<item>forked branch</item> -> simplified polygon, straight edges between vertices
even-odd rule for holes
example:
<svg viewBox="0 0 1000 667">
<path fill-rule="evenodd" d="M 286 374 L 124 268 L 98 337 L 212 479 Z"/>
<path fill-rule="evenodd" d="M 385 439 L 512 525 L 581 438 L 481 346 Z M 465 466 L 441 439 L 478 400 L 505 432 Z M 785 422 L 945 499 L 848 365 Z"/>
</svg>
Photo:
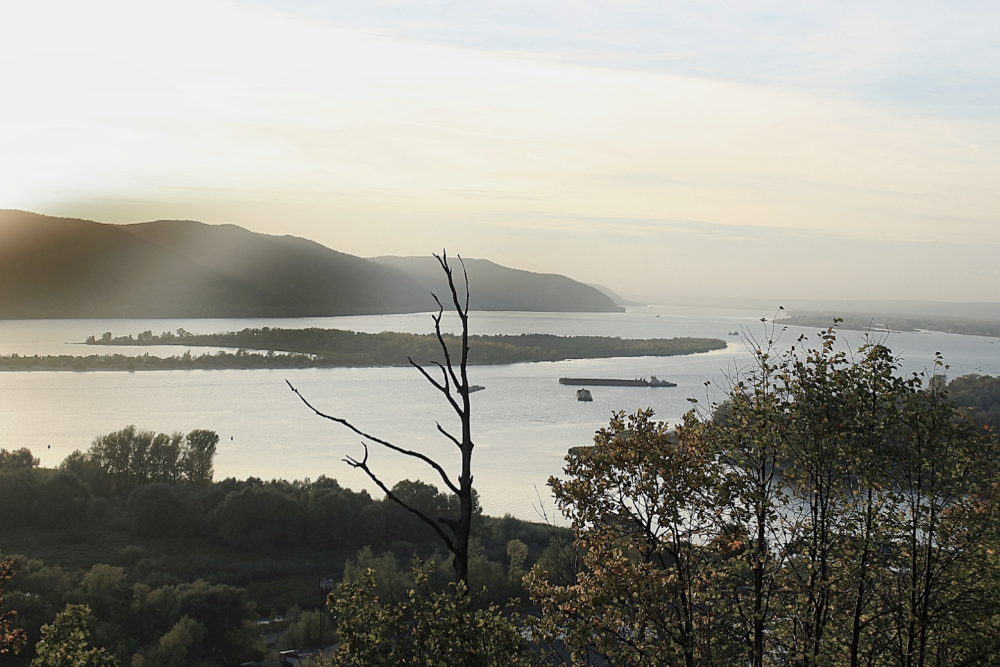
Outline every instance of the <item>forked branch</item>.
<svg viewBox="0 0 1000 667">
<path fill-rule="evenodd" d="M 372 471 L 368 464 L 368 444 L 363 442 L 365 454 L 361 461 L 351 457 L 343 459 L 348 465 L 365 473 L 391 501 L 395 502 L 430 526 L 455 556 L 454 563 L 457 577 L 468 584 L 469 564 L 469 541 L 475 505 L 472 485 L 471 460 L 474 444 L 471 436 L 469 386 L 467 371 L 469 330 L 468 325 L 469 287 L 467 270 L 459 255 L 465 281 L 464 305 L 454 281 L 454 272 L 448 263 L 446 252 L 435 256 L 446 276 L 452 300 L 462 325 L 461 343 L 462 347 L 459 367 L 457 372 L 441 326 L 444 308 L 437 295 L 433 295 L 439 311 L 433 316 L 435 335 L 444 357 L 443 363 L 434 360 L 443 377 L 439 381 L 420 364 L 409 358 L 409 362 L 434 387 L 443 394 L 461 422 L 461 437 L 454 435 L 437 423 L 437 430 L 459 449 L 461 456 L 461 473 L 457 484 L 452 481 L 442 466 L 425 454 L 398 446 L 363 431 L 345 419 L 326 414 L 315 407 L 286 379 L 288 386 L 310 410 L 320 417 L 342 425 L 363 438 L 398 453 L 423 461 L 437 472 L 446 486 L 459 500 L 459 516 L 457 520 L 449 517 L 432 518 L 394 494 Z M 446 527 L 452 532 L 450 537 L 442 528 Z"/>
<path fill-rule="evenodd" d="M 286 383 L 305 405 L 317 415 L 325 419 L 341 424 L 357 434 L 363 437 L 398 453 L 421 460 L 437 471 L 443 481 L 452 492 L 457 494 L 460 490 L 451 480 L 442 466 L 429 457 L 422 453 L 400 447 L 377 437 L 364 432 L 345 419 L 326 414 L 315 407 L 286 379 Z"/>
<path fill-rule="evenodd" d="M 440 524 L 448 525 L 454 531 L 454 523 L 440 517 L 435 521 L 422 512 L 404 502 L 399 498 L 372 472 L 367 463 L 369 452 L 367 445 L 363 441 L 364 455 L 363 459 L 359 461 L 350 456 L 346 456 L 343 461 L 353 468 L 363 471 L 385 494 L 387 498 L 396 503 L 430 526 L 445 543 L 450 552 L 454 553 L 456 549 L 452 539 L 441 529 Z"/>
</svg>

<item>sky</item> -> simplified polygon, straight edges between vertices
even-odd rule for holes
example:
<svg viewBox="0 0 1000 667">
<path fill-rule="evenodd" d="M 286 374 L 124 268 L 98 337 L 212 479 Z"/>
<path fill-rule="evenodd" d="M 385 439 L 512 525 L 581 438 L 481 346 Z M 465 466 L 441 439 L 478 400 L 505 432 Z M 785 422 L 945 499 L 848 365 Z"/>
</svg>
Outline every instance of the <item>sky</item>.
<svg viewBox="0 0 1000 667">
<path fill-rule="evenodd" d="M 1000 3 L 987 2 L 531 0 L 436 1 L 314 0 L 91 0 L 0 2 L 0 208 L 118 223 L 185 218 L 307 238 L 358 256 L 427 254 L 441 250 L 604 285 L 624 295 L 969 301 L 1000 302 Z"/>
</svg>

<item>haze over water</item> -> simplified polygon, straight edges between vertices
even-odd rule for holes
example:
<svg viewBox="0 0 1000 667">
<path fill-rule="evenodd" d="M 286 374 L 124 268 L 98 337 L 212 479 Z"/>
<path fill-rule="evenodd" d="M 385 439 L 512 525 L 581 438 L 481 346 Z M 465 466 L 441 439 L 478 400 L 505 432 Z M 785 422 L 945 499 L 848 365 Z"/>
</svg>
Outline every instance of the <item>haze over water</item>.
<svg viewBox="0 0 1000 667">
<path fill-rule="evenodd" d="M 325 413 L 350 419 L 364 431 L 436 457 L 450 470 L 458 469 L 457 452 L 435 430 L 436 419 L 446 428 L 458 428 L 442 397 L 410 367 L 320 369 L 124 372 L 38 372 L 0 373 L 0 448 L 29 447 L 45 466 L 55 466 L 74 449 L 86 449 L 94 437 L 133 424 L 140 428 L 166 432 L 212 429 L 222 436 L 216 461 L 216 480 L 231 476 L 297 479 L 324 475 L 338 479 L 342 485 L 380 495 L 374 485 L 342 462 L 343 456 L 362 456 L 361 439 L 338 425 L 315 416 L 286 388 L 286 378 Z M 588 444 L 614 411 L 652 407 L 658 418 L 674 423 L 692 406 L 687 398 L 721 400 L 726 378 L 748 364 L 751 357 L 740 339 L 727 333 L 742 329 L 760 338 L 764 331 L 760 318 L 773 313 L 673 307 L 642 307 L 620 314 L 581 314 L 473 312 L 469 323 L 474 334 L 540 333 L 656 338 L 703 336 L 727 339 L 728 350 L 683 357 L 583 360 L 470 367 L 470 380 L 488 389 L 472 395 L 475 484 L 487 514 L 537 519 L 538 491 L 552 516 L 545 480 L 560 473 L 567 448 Z M 246 327 L 337 328 L 368 332 L 399 331 L 427 334 L 433 330 L 429 314 L 256 320 L 76 320 L 0 322 L 0 354 L 183 354 L 185 347 L 92 348 L 74 344 L 107 331 L 120 335 L 184 328 L 197 334 L 236 330 Z M 1000 340 L 932 332 L 888 334 L 887 344 L 901 359 L 903 373 L 933 368 L 934 352 L 943 352 L 949 378 L 969 373 L 1000 375 Z M 652 375 L 678 383 L 677 388 L 592 387 L 593 403 L 575 401 L 575 388 L 557 384 L 559 376 L 641 378 Z M 418 479 L 444 487 L 431 469 L 371 446 L 371 465 L 389 485 L 403 478 Z M 781 345 L 791 345 L 802 332 L 815 338 L 816 330 L 790 327 L 781 334 Z M 862 332 L 843 331 L 839 339 L 855 349 L 863 340 Z M 193 355 L 215 348 L 190 348 Z"/>
</svg>

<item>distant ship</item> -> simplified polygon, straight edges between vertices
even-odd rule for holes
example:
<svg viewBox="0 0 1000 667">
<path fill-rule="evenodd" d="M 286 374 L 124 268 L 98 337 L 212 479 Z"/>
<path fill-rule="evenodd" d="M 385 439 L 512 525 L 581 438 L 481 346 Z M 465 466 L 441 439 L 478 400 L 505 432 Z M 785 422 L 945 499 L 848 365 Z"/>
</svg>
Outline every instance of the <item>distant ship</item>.
<svg viewBox="0 0 1000 667">
<path fill-rule="evenodd" d="M 590 391 L 584 388 L 576 391 L 577 399 L 579 401 L 588 402 L 592 402 L 592 396 Z"/>
<path fill-rule="evenodd" d="M 470 394 L 471 393 L 472 393 L 484 390 L 485 388 L 484 386 L 478 385 L 471 385 L 468 390 Z"/>
<path fill-rule="evenodd" d="M 572 378 L 564 377 L 559 379 L 559 384 L 568 385 L 615 386 L 628 387 L 676 387 L 676 384 L 665 380 L 660 380 L 655 376 L 651 376 L 650 381 L 643 378 L 630 380 L 626 379 Z"/>
</svg>

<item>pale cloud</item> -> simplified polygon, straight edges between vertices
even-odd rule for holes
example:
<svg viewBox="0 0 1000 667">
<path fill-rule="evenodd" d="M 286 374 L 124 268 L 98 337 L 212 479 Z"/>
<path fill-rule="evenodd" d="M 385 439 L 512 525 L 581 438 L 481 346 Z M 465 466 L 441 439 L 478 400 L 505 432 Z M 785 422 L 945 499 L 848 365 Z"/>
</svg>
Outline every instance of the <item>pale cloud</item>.
<svg viewBox="0 0 1000 667">
<path fill-rule="evenodd" d="M 218 0 L 147 2 L 97 0 L 90 2 L 33 2 L 0 8 L 0 91 L 0 206 L 120 222 L 185 217 L 307 237 L 359 255 L 423 253 L 444 245 L 525 268 L 562 272 L 633 292 L 650 283 L 679 282 L 673 269 L 656 266 L 677 240 L 691 256 L 688 272 L 715 261 L 711 242 L 733 248 L 767 245 L 774 261 L 800 265 L 795 253 L 817 254 L 805 264 L 886 273 L 879 296 L 920 297 L 916 290 L 969 294 L 954 260 L 925 264 L 937 278 L 896 280 L 909 269 L 893 247 L 961 253 L 961 244 L 1000 247 L 999 122 L 989 111 L 997 100 L 995 40 L 979 21 L 995 14 L 989 6 L 963 5 L 945 22 L 933 8 L 844 4 L 835 11 L 814 5 L 728 3 L 486 3 L 474 12 L 467 3 L 286 3 L 296 14 Z M 719 294 L 739 278 L 738 255 L 726 249 L 724 265 L 683 289 Z M 802 292 L 822 290 L 827 284 L 798 269 Z M 602 253 L 620 257 L 632 252 L 640 262 L 601 265 Z M 988 298 L 995 282 L 983 274 L 978 298 Z M 743 278 L 741 290 L 766 287 Z"/>
</svg>

